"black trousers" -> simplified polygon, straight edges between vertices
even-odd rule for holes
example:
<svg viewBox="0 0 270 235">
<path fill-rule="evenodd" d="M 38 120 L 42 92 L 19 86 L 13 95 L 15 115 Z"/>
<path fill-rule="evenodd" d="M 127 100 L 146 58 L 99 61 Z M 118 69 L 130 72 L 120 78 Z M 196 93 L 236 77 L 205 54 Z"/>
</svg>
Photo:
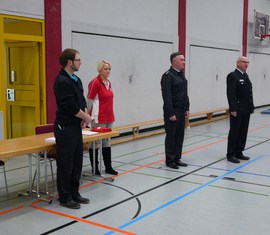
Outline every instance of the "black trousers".
<svg viewBox="0 0 270 235">
<path fill-rule="evenodd" d="M 248 130 L 250 117 L 250 114 L 243 114 L 237 113 L 237 116 L 235 117 L 231 115 L 230 116 L 230 128 L 228 136 L 227 155 L 228 156 L 238 155 L 242 155 L 242 152 L 245 148 L 247 137 Z"/>
<path fill-rule="evenodd" d="M 54 126 L 54 132 L 56 140 L 56 151 L 57 159 L 56 157 L 57 169 L 57 185 L 59 196 L 59 201 L 64 203 L 72 199 L 72 197 L 76 197 L 80 195 L 79 193 L 80 179 L 82 170 L 83 154 L 83 150 L 82 131 L 80 125 L 64 126 L 58 126 L 56 123 Z"/>
<path fill-rule="evenodd" d="M 171 121 L 170 122 L 169 117 L 164 117 L 164 126 L 166 134 L 165 141 L 165 151 L 166 163 L 168 164 L 176 161 L 176 160 L 181 158 L 182 154 L 182 150 L 184 137 L 185 125 L 185 112 L 179 111 L 175 113 L 177 120 L 175 121 Z"/>
</svg>

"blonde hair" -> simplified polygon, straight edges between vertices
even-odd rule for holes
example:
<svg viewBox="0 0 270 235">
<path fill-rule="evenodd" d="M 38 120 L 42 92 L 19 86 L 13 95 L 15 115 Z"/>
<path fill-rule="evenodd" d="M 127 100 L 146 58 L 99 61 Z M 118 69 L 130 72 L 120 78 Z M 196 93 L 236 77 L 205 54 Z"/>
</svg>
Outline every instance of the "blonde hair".
<svg viewBox="0 0 270 235">
<path fill-rule="evenodd" d="M 108 64 L 111 68 L 111 64 L 107 61 L 105 60 L 101 60 L 103 61 L 98 62 L 97 66 L 97 70 L 99 74 L 100 74 L 105 64 Z"/>
</svg>

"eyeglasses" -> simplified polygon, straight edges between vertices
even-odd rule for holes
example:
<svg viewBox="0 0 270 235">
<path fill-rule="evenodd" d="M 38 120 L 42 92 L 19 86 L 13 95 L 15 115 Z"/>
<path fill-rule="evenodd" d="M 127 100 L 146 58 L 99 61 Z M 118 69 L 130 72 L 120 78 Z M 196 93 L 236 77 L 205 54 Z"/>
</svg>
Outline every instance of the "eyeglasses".
<svg viewBox="0 0 270 235">
<path fill-rule="evenodd" d="M 249 64 L 249 61 L 240 61 L 240 62 Z"/>
<path fill-rule="evenodd" d="M 76 61 L 81 62 L 81 59 L 75 59 L 72 61 Z"/>
</svg>

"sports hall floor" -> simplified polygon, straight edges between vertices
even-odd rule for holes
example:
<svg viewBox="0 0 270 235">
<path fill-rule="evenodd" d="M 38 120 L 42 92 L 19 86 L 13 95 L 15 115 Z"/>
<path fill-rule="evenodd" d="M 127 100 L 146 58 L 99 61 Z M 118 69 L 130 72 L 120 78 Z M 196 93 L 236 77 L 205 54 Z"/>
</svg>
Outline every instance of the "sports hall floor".
<svg viewBox="0 0 270 235">
<path fill-rule="evenodd" d="M 74 234 L 107 235 L 111 234 L 170 235 L 266 235 L 270 234 L 270 115 L 260 113 L 264 108 L 256 109 L 251 119 L 247 144 L 245 154 L 251 157 L 251 161 L 243 161 L 239 164 L 228 163 L 225 158 L 228 128 L 228 120 L 219 121 L 186 129 L 183 159 L 190 166 L 176 170 L 165 167 L 164 160 L 164 134 L 118 145 L 112 147 L 114 168 L 121 173 L 111 182 L 92 177 L 82 180 L 81 195 L 91 199 L 90 204 L 81 206 L 80 210 L 72 210 L 60 206 L 56 199 L 52 197 L 52 204 L 29 197 L 17 197 L 17 191 L 27 191 L 28 167 L 27 157 L 19 157 L 9 160 L 6 166 L 10 195 L 6 198 L 3 177 L 0 173 L 0 234 L 6 235 L 27 234 Z M 89 159 L 85 154 L 83 172 L 90 172 Z"/>
</svg>

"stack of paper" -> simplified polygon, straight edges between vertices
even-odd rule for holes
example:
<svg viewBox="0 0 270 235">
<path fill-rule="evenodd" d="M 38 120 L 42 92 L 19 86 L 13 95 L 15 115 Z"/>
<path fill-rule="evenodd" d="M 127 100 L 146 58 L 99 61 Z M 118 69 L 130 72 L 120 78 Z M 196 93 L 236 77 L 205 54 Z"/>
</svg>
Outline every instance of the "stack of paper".
<svg viewBox="0 0 270 235">
<path fill-rule="evenodd" d="M 89 131 L 83 130 L 82 133 L 84 135 L 94 135 L 99 133 L 97 132 Z"/>
<path fill-rule="evenodd" d="M 50 138 L 45 138 L 45 142 L 51 143 L 55 143 L 55 137 L 48 137 Z"/>
</svg>

